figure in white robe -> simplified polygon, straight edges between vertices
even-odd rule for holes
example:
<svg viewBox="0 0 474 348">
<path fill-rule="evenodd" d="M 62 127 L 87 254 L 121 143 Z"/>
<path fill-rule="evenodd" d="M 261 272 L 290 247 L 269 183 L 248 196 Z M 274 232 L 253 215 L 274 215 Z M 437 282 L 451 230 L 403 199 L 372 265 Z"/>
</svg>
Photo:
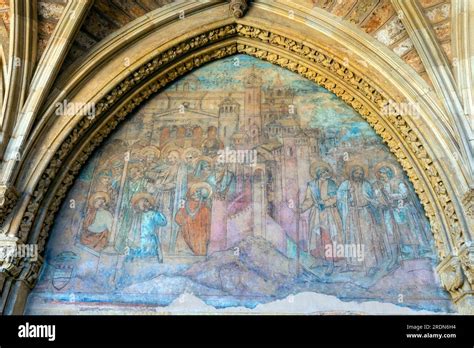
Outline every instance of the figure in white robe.
<svg viewBox="0 0 474 348">
<path fill-rule="evenodd" d="M 168 251 L 170 246 L 171 237 L 174 231 L 178 228 L 174 221 L 174 217 L 179 209 L 179 202 L 180 198 L 184 197 L 186 182 L 183 182 L 183 174 L 178 181 L 178 177 L 180 166 L 180 159 L 181 155 L 180 150 L 175 150 L 170 150 L 166 156 L 166 160 L 156 166 L 148 175 L 149 183 L 147 189 L 149 193 L 153 195 L 155 202 L 155 208 L 164 214 L 169 219 L 170 223 L 159 228 L 159 233 L 163 246 L 164 250 Z"/>
<path fill-rule="evenodd" d="M 379 180 L 376 184 L 376 194 L 383 203 L 382 208 L 385 227 L 390 240 L 392 252 L 392 267 L 396 266 L 401 256 L 401 252 L 403 249 L 408 256 L 407 258 L 419 258 L 421 249 L 429 248 L 429 244 L 424 237 L 426 225 L 424 219 L 419 216 L 411 199 L 410 191 L 405 183 L 394 176 L 394 169 L 387 165 L 380 168 L 377 173 Z M 395 244 L 399 245 L 395 249 Z"/>
<path fill-rule="evenodd" d="M 387 247 L 385 244 L 384 231 L 381 231 L 379 223 L 380 220 L 375 207 L 377 204 L 371 184 L 365 178 L 365 174 L 364 169 L 360 166 L 354 166 L 350 172 L 350 178 L 342 183 L 339 188 L 337 194 L 337 203 L 342 221 L 344 240 L 344 244 L 349 245 L 361 250 L 363 249 L 357 246 L 363 246 L 364 254 L 362 258 L 351 255 L 347 258 L 348 266 L 348 270 L 363 270 L 370 276 L 377 272 L 384 259 L 387 254 Z"/>
<path fill-rule="evenodd" d="M 143 167 L 140 162 L 134 162 L 130 162 L 129 172 L 123 188 L 123 195 L 120 207 L 119 219 L 117 227 L 117 231 L 115 243 L 115 248 L 119 253 L 124 254 L 127 252 L 127 239 L 132 223 L 134 212 L 131 203 L 132 197 L 137 193 L 145 191 L 146 183 Z"/>
<path fill-rule="evenodd" d="M 229 199 L 234 195 L 235 189 L 235 177 L 234 173 L 230 171 L 225 163 L 217 162 L 214 172 L 207 178 L 207 182 L 211 185 L 214 193 L 212 203 L 212 210 L 211 233 L 210 239 L 209 252 L 224 250 L 227 245 L 227 220 Z"/>
<path fill-rule="evenodd" d="M 335 245 L 342 245 L 343 241 L 341 220 L 336 205 L 336 199 L 337 187 L 336 183 L 331 177 L 331 168 L 327 166 L 320 166 L 315 168 L 314 173 L 314 180 L 309 182 L 306 191 L 305 198 L 300 208 L 302 214 L 310 209 L 309 224 L 309 245 L 308 249 L 312 256 L 324 261 L 327 268 L 325 272 L 328 275 L 332 273 L 334 269 L 334 263 L 336 256 L 333 249 Z"/>
</svg>

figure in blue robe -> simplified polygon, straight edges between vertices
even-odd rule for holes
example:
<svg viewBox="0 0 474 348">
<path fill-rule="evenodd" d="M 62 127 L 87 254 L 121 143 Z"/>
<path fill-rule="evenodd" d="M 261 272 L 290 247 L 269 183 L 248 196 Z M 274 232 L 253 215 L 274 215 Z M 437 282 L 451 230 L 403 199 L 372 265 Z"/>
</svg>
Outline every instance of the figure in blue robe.
<svg viewBox="0 0 474 348">
<path fill-rule="evenodd" d="M 168 223 L 166 217 L 160 212 L 153 209 L 154 202 L 152 196 L 146 193 L 139 193 L 133 197 L 132 204 L 135 209 L 135 212 L 128 240 L 128 259 L 151 257 L 156 257 L 160 263 L 163 262 L 163 257 L 161 245 L 158 232 L 159 227 L 165 226 Z"/>
</svg>

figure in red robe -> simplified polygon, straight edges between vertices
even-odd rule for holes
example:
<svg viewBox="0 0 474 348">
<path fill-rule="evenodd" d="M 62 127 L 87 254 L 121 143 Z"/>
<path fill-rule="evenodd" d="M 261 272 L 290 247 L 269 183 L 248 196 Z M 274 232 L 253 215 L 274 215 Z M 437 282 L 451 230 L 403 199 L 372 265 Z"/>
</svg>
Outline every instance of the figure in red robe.
<svg viewBox="0 0 474 348">
<path fill-rule="evenodd" d="M 183 206 L 178 212 L 175 219 L 180 228 L 183 237 L 188 246 L 196 256 L 206 256 L 210 239 L 211 223 L 211 203 L 210 199 L 212 194 L 212 189 L 210 185 L 204 182 L 199 182 L 192 185 L 188 192 L 186 201 Z"/>
</svg>

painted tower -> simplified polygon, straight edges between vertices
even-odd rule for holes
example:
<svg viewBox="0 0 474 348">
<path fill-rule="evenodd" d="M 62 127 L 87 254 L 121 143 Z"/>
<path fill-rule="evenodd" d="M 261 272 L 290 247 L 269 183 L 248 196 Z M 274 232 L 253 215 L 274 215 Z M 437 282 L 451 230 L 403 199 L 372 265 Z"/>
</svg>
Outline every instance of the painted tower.
<svg viewBox="0 0 474 348">
<path fill-rule="evenodd" d="M 248 133 L 251 144 L 255 144 L 259 142 L 262 129 L 261 113 L 262 93 L 262 79 L 257 72 L 254 65 L 249 75 L 245 78 L 244 85 L 245 89 L 244 106 L 244 111 L 239 121 L 240 130 Z"/>
<path fill-rule="evenodd" d="M 234 99 L 230 96 L 225 97 L 219 105 L 218 118 L 218 122 L 219 138 L 223 140 L 226 146 L 230 146 L 232 141 L 232 135 L 235 134 L 238 129 L 238 124 L 240 112 L 240 104 Z"/>
<path fill-rule="evenodd" d="M 294 91 L 290 88 L 284 85 L 279 74 L 277 74 L 273 85 L 269 87 L 265 90 L 265 101 L 262 110 L 264 118 L 264 123 L 269 123 L 276 120 L 289 117 L 294 117 L 297 113 L 296 107 L 294 104 Z"/>
</svg>

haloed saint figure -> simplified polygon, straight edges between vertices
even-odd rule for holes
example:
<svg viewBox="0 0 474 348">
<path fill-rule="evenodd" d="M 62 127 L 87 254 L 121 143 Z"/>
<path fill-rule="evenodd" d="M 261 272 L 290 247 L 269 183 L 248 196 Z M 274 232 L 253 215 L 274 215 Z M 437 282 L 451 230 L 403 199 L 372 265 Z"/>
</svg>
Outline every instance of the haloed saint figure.
<svg viewBox="0 0 474 348">
<path fill-rule="evenodd" d="M 132 198 L 132 206 L 135 210 L 133 217 L 131 232 L 132 232 L 129 237 L 129 248 L 127 255 L 132 258 L 152 256 L 157 258 L 160 263 L 163 262 L 162 248 L 159 236 L 157 233 L 158 228 L 167 224 L 167 219 L 162 213 L 153 209 L 154 199 L 149 193 L 137 193 Z"/>
<path fill-rule="evenodd" d="M 205 183 L 198 183 L 191 186 L 188 192 L 188 198 L 181 209 L 178 212 L 176 216 L 176 221 L 181 228 L 181 232 L 185 241 L 194 254 L 198 256 L 206 256 L 210 239 L 211 225 L 211 209 L 212 203 L 211 201 L 212 189 L 210 185 Z"/>
<path fill-rule="evenodd" d="M 106 209 L 108 209 L 107 205 L 110 199 L 108 193 L 99 191 L 93 194 L 89 200 L 89 204 L 84 223 L 85 228 L 80 236 L 81 243 L 97 251 L 104 249 L 107 244 L 110 232 L 112 228 L 113 220 L 113 215 Z"/>
</svg>

